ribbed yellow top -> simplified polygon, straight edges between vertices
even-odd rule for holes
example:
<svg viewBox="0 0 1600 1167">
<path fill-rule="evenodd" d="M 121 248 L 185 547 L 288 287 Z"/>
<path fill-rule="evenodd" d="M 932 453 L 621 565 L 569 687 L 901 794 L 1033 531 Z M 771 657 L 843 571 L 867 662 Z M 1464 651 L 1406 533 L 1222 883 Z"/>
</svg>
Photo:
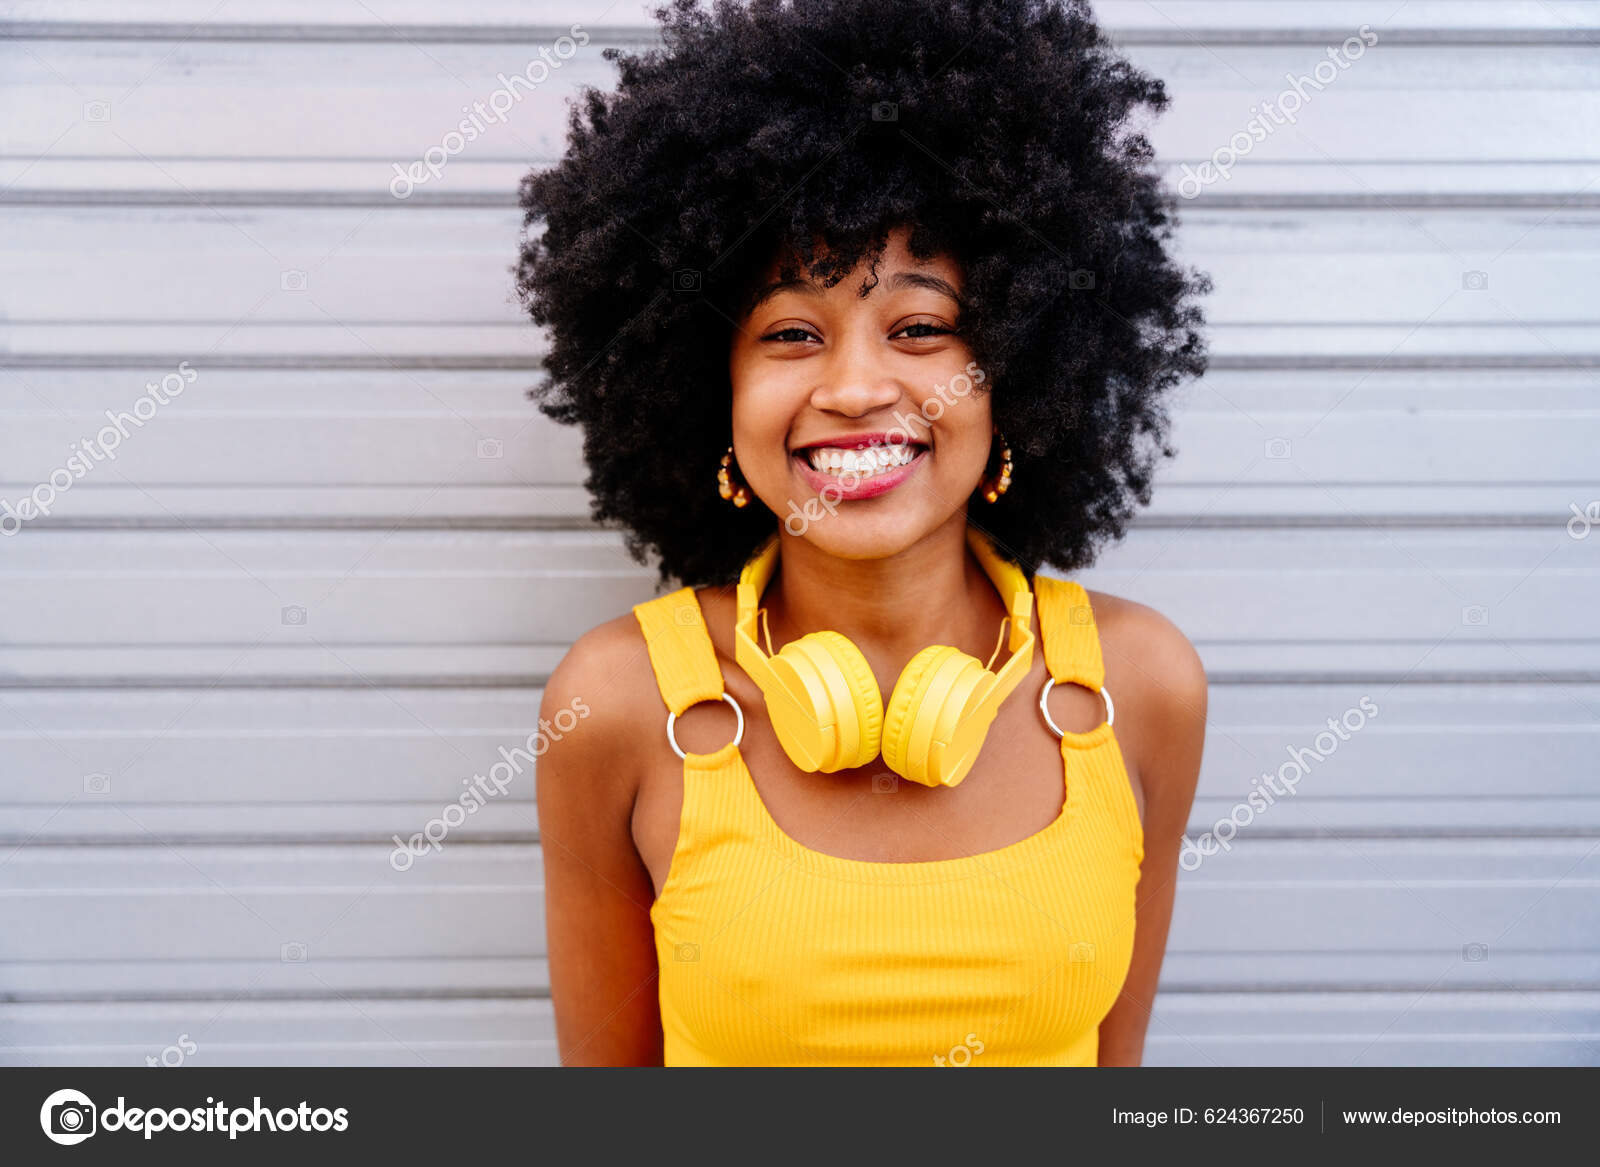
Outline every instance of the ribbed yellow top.
<svg viewBox="0 0 1600 1167">
<path fill-rule="evenodd" d="M 664 886 L 653 907 L 665 1065 L 776 1066 L 1095 1065 L 1098 1027 L 1119 996 L 1131 959 L 1143 836 L 1129 781 L 1111 724 L 1061 740 L 1065 798 L 1060 815 L 1042 831 L 998 850 L 948 860 L 900 863 L 853 860 L 812 851 L 786 835 L 767 812 L 736 745 L 686 757 L 679 835 Z M 722 679 L 694 590 L 687 587 L 635 607 L 664 701 L 673 714 L 723 693 Z M 1039 637 L 1052 677 L 1099 690 L 1104 680 L 1100 646 L 1087 596 L 1077 583 L 1036 576 Z"/>
</svg>

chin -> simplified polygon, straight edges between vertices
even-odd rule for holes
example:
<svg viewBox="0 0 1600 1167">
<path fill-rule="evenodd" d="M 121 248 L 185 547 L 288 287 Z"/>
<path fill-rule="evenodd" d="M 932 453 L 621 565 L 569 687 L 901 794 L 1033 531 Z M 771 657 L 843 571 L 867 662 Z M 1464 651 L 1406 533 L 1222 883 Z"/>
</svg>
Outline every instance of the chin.
<svg viewBox="0 0 1600 1167">
<path fill-rule="evenodd" d="M 870 508 L 868 503 L 840 503 L 835 512 L 803 526 L 798 519 L 783 529 L 786 534 L 801 538 L 821 552 L 838 558 L 855 560 L 888 558 L 906 551 L 953 519 L 954 515 L 934 515 L 901 507 Z"/>
</svg>

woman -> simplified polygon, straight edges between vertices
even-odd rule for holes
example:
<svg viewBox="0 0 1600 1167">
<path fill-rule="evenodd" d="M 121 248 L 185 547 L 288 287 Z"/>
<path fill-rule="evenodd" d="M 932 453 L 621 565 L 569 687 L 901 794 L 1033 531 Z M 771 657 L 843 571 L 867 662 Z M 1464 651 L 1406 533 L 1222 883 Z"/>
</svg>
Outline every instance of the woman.
<svg viewBox="0 0 1600 1167">
<path fill-rule="evenodd" d="M 1167 429 L 1166 395 L 1205 366 L 1196 298 L 1208 283 L 1169 259 L 1170 207 L 1129 115 L 1165 107 L 1164 89 L 1113 52 L 1080 2 L 886 0 L 716 6 L 685 0 L 659 12 L 665 46 L 621 61 L 617 93 L 588 92 L 559 165 L 524 182 L 527 223 L 518 287 L 551 340 L 541 408 L 583 429 L 595 518 L 620 525 L 632 554 L 681 586 L 582 635 L 546 684 L 542 712 L 590 711 L 541 758 L 538 783 L 552 993 L 561 1058 L 567 1065 L 1138 1065 L 1172 912 L 1177 856 L 1201 760 L 1206 698 L 1204 671 L 1185 637 L 1154 610 L 1037 571 L 1081 569 L 1145 501 Z"/>
</svg>

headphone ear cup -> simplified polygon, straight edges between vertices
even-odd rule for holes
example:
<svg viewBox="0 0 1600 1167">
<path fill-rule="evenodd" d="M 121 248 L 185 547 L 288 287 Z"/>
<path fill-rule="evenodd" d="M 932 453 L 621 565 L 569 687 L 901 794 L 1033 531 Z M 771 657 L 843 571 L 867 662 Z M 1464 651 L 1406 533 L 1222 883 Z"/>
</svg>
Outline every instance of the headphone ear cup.
<svg viewBox="0 0 1600 1167">
<path fill-rule="evenodd" d="M 884 764 L 900 775 L 928 786 L 956 785 L 971 766 L 962 767 L 958 773 L 945 773 L 934 757 L 935 746 L 950 743 L 975 690 L 991 675 L 977 659 L 951 646 L 935 645 L 923 649 L 908 663 L 894 689 L 886 711 L 883 738 Z"/>
<path fill-rule="evenodd" d="M 767 703 L 774 728 L 791 759 L 804 768 L 832 772 L 866 765 L 878 754 L 883 720 L 882 700 L 875 676 L 860 650 L 846 637 L 834 630 L 812 632 L 784 646 L 774 660 L 775 667 L 782 663 L 808 682 L 806 689 L 815 695 L 809 703 L 811 721 L 816 725 L 833 724 L 831 749 L 810 752 L 819 764 L 806 767 L 787 741 L 783 713 L 774 713 L 771 700 Z"/>
</svg>

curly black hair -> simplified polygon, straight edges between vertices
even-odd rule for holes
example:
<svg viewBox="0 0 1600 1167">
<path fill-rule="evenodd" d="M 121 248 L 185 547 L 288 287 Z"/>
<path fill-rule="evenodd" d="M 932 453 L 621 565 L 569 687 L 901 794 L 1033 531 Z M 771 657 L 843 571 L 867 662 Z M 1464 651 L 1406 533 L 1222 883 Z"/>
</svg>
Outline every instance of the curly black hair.
<svg viewBox="0 0 1600 1167">
<path fill-rule="evenodd" d="M 1068 571 L 1086 566 L 1148 498 L 1156 456 L 1169 456 L 1167 392 L 1207 365 L 1198 297 L 1211 290 L 1208 278 L 1169 257 L 1174 201 L 1162 188 L 1148 140 L 1126 124 L 1135 112 L 1166 108 L 1165 87 L 1117 53 L 1080 0 L 713 0 L 678 0 L 656 10 L 663 44 L 640 55 L 605 49 L 621 72 L 615 93 L 587 87 L 569 112 L 568 148 L 558 165 L 522 180 L 525 231 L 516 276 L 523 305 L 550 336 L 543 383 L 529 393 L 556 422 L 582 425 L 594 520 L 621 525 L 637 561 L 656 553 L 663 582 L 727 583 L 779 519 L 762 505 L 737 509 L 716 494 L 715 472 L 731 431 L 730 343 L 756 278 L 777 259 L 790 279 L 799 263 L 830 287 L 866 258 L 875 268 L 890 229 L 906 225 L 913 256 L 950 255 L 964 275 L 961 330 L 986 376 L 994 420 L 1013 451 L 1014 485 L 996 504 L 970 503 L 972 516 L 1028 574 L 1047 563 Z"/>
</svg>

